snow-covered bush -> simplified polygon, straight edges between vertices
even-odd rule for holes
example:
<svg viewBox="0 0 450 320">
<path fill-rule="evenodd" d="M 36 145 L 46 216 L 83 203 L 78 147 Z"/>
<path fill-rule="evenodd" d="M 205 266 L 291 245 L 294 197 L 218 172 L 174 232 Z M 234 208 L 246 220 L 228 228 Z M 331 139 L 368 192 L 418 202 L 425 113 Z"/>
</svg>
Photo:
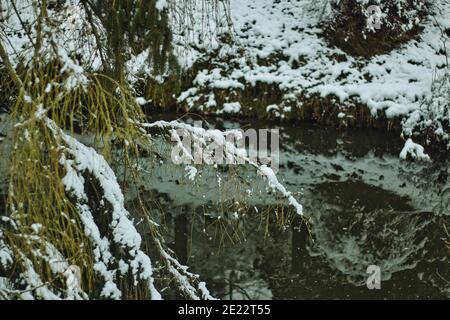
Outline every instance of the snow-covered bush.
<svg viewBox="0 0 450 320">
<path fill-rule="evenodd" d="M 425 144 L 437 148 L 443 145 L 450 150 L 450 73 L 447 72 L 433 80 L 432 86 L 430 95 L 424 99 L 419 109 L 410 114 L 403 122 L 403 131 L 402 135 L 406 138 L 415 137 Z"/>
<path fill-rule="evenodd" d="M 414 37 L 420 33 L 420 23 L 427 14 L 428 10 L 428 0 L 389 0 L 385 1 L 375 0 L 331 0 L 332 14 L 326 28 L 325 36 L 330 43 L 353 55 L 367 57 L 386 52 L 388 52 Z"/>
</svg>

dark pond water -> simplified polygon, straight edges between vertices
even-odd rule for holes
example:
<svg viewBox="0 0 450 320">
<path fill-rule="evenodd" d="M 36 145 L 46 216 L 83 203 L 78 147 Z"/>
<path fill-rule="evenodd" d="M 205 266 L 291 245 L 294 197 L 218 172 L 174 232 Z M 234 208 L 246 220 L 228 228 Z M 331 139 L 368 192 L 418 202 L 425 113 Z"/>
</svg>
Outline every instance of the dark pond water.
<svg viewBox="0 0 450 320">
<path fill-rule="evenodd" d="M 280 161 L 279 180 L 291 191 L 303 205 L 311 223 L 307 225 L 295 216 L 284 200 L 276 195 L 258 175 L 248 168 L 226 168 L 198 167 L 197 179 L 189 181 L 184 166 L 176 166 L 168 162 L 147 161 L 143 163 L 145 173 L 141 183 L 153 205 L 157 204 L 164 213 L 160 222 L 170 245 L 180 260 L 201 276 L 214 296 L 223 299 L 304 299 L 321 298 L 332 299 L 367 298 L 450 298 L 450 273 L 445 225 L 449 226 L 450 200 L 449 164 L 445 161 L 426 163 L 400 161 L 398 156 L 403 145 L 398 136 L 374 131 L 340 131 L 301 124 L 280 127 Z M 239 128 L 274 128 L 272 123 L 251 123 L 216 120 L 211 125 L 221 129 Z M 381 288 L 369 290 L 367 268 L 372 265 L 379 267 Z"/>
</svg>

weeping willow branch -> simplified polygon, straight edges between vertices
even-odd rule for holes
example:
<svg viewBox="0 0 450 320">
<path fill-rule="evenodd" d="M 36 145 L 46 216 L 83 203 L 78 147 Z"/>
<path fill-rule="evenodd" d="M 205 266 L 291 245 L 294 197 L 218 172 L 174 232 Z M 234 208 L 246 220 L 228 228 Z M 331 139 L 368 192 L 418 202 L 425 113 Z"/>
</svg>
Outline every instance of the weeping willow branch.
<svg viewBox="0 0 450 320">
<path fill-rule="evenodd" d="M 16 85 L 17 87 L 22 88 L 23 86 L 22 82 L 18 76 L 10 61 L 7 53 L 1 41 L 0 42 L 0 57 L 5 65 L 8 72 L 8 73 Z"/>
<path fill-rule="evenodd" d="M 26 26 L 18 10 L 14 0 L 11 0 L 11 4 L 16 15 L 26 35 L 33 47 L 35 47 L 36 46 L 34 42 L 31 37 L 29 29 Z"/>
<path fill-rule="evenodd" d="M 141 125 L 147 128 L 180 129 L 185 130 L 191 134 L 197 143 L 201 146 L 205 146 L 207 141 L 213 141 L 225 151 L 227 159 L 234 159 L 236 163 L 243 162 L 253 167 L 262 175 L 266 177 L 270 186 L 278 191 L 283 197 L 287 199 L 289 203 L 295 210 L 298 215 L 303 217 L 303 207 L 295 198 L 278 180 L 273 170 L 265 165 L 261 165 L 250 159 L 245 155 L 243 155 L 243 150 L 238 148 L 232 143 L 226 140 L 226 138 L 222 133 L 218 135 L 216 130 L 211 130 L 209 131 L 202 128 L 198 128 L 176 121 L 166 122 L 168 121 L 157 121 L 152 123 L 143 124 Z M 178 136 L 178 142 L 180 145 L 181 150 L 183 150 L 189 158 L 193 158 L 188 151 L 187 153 Z M 172 133 L 177 134 L 173 130 Z"/>
<path fill-rule="evenodd" d="M 87 1 L 82 1 L 82 3 L 86 11 L 87 17 L 87 19 L 90 25 L 91 25 L 92 31 L 96 40 L 96 43 L 99 53 L 104 68 L 107 66 L 105 56 L 104 58 L 103 51 L 102 43 L 100 37 L 100 36 L 97 30 L 97 26 L 95 25 L 93 16 L 88 4 L 87 5 Z"/>
</svg>

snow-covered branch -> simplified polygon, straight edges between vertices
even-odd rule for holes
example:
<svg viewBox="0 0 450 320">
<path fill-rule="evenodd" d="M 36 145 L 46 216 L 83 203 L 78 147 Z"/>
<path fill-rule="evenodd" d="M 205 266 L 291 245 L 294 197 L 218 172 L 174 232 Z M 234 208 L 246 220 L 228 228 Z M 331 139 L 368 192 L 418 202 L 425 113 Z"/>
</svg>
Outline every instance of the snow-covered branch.
<svg viewBox="0 0 450 320">
<path fill-rule="evenodd" d="M 157 121 L 152 123 L 142 124 L 143 127 L 150 128 L 160 128 L 170 130 L 179 129 L 184 130 L 190 133 L 193 141 L 201 146 L 206 146 L 208 142 L 212 141 L 224 151 L 226 159 L 233 159 L 238 163 L 245 163 L 256 169 L 258 173 L 266 177 L 269 185 L 271 187 L 278 191 L 282 196 L 288 200 L 289 204 L 293 206 L 298 215 L 303 216 L 303 207 L 295 198 L 278 180 L 273 170 L 266 165 L 262 165 L 249 158 L 245 150 L 236 146 L 236 145 L 227 139 L 227 134 L 218 130 L 208 130 L 177 121 Z M 180 148 L 184 151 L 184 146 L 179 138 L 177 142 Z M 239 132 L 234 133 L 239 135 Z"/>
</svg>

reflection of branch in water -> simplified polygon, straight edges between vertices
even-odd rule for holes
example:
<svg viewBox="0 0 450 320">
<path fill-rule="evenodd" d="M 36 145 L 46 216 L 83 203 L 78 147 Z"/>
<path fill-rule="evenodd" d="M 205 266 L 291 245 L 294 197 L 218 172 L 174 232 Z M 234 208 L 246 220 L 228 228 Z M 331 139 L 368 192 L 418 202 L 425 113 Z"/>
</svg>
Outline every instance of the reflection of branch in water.
<svg viewBox="0 0 450 320">
<path fill-rule="evenodd" d="M 449 233 L 446 225 L 444 223 L 444 229 L 446 233 L 447 237 L 447 240 L 446 238 L 445 243 L 448 249 L 449 248 L 450 250 L 450 233 Z"/>
<path fill-rule="evenodd" d="M 158 238 L 153 238 L 154 242 L 156 246 L 158 253 L 163 261 L 167 267 L 167 271 L 173 276 L 175 280 L 178 284 L 178 289 L 187 297 L 193 300 L 205 299 L 208 300 L 215 300 L 215 298 L 211 296 L 204 282 L 199 281 L 199 276 L 188 271 L 188 267 L 183 265 L 177 260 L 168 253 L 163 247 Z M 151 223 L 150 217 L 146 217 L 148 222 Z"/>
<path fill-rule="evenodd" d="M 238 293 L 242 294 L 245 298 L 249 300 L 253 300 L 257 297 L 264 296 L 264 290 L 270 288 L 263 288 L 259 287 L 259 280 L 248 280 L 248 282 L 239 283 L 239 279 L 234 278 L 235 272 L 233 269 L 229 274 L 229 276 L 225 278 L 226 280 L 226 284 L 228 287 L 228 299 L 232 300 L 235 298 L 235 294 Z M 238 299 L 242 299 L 240 296 Z"/>
<path fill-rule="evenodd" d="M 448 284 L 450 284 L 450 281 L 447 280 L 440 274 L 438 269 L 436 269 L 436 273 L 439 278 L 440 278 Z"/>
<path fill-rule="evenodd" d="M 278 191 L 281 195 L 287 199 L 290 205 L 294 207 L 298 215 L 303 216 L 303 207 L 295 198 L 278 180 L 273 170 L 266 165 L 261 165 L 253 161 L 247 157 L 245 149 L 238 148 L 231 142 L 226 140 L 226 133 L 216 130 L 207 130 L 176 121 L 166 122 L 168 121 L 157 121 L 152 123 L 140 124 L 144 127 L 149 128 L 160 128 L 171 129 L 173 134 L 175 134 L 176 142 L 180 145 L 181 149 L 189 159 L 193 159 L 191 154 L 186 151 L 175 129 L 179 129 L 184 130 L 190 133 L 195 142 L 201 146 L 205 146 L 208 140 L 212 141 L 221 147 L 227 159 L 233 159 L 238 163 L 243 162 L 255 168 L 257 172 L 266 177 L 268 182 L 269 186 Z"/>
</svg>

